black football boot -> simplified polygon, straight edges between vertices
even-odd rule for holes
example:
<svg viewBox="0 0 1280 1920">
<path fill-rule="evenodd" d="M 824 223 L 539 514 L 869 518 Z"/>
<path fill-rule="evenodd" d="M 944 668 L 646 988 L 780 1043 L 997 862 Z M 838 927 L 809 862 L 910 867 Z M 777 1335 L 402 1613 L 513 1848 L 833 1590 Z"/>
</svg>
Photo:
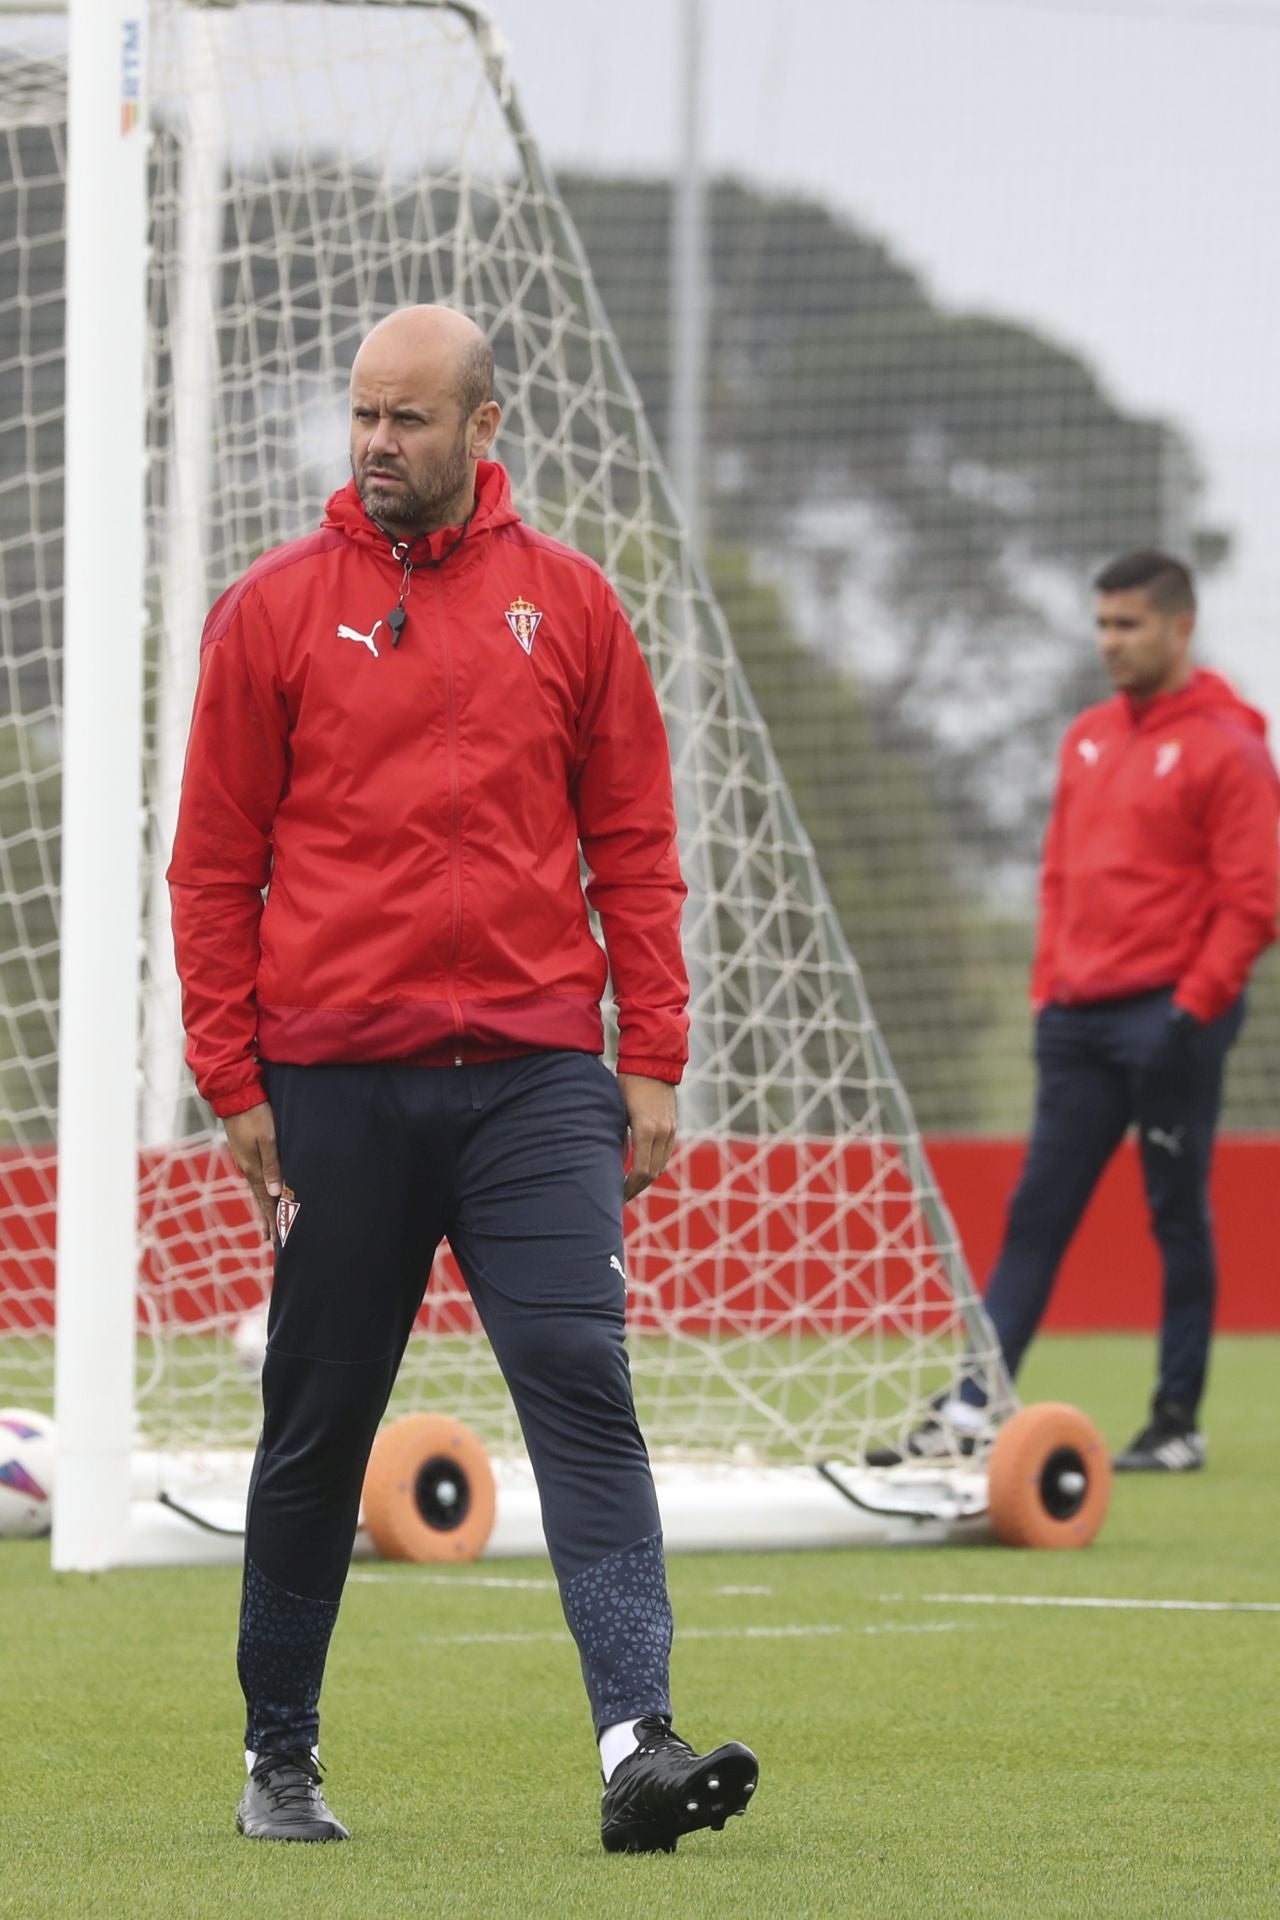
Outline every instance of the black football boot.
<svg viewBox="0 0 1280 1920">
<path fill-rule="evenodd" d="M 253 1839 L 312 1842 L 349 1839 L 348 1830 L 335 1818 L 322 1795 L 320 1766 L 306 1747 L 285 1751 L 257 1755 L 236 1814 L 236 1826 L 241 1833 Z"/>
<path fill-rule="evenodd" d="M 601 1833 L 604 1849 L 614 1852 L 674 1852 L 679 1836 L 707 1827 L 720 1831 L 730 1816 L 744 1814 L 757 1785 L 759 1769 L 756 1757 L 745 1745 L 731 1741 L 701 1756 L 673 1732 L 668 1719 L 657 1715 L 640 1718 L 635 1725 L 640 1744 L 634 1752 L 619 1763 L 602 1793 Z"/>
</svg>

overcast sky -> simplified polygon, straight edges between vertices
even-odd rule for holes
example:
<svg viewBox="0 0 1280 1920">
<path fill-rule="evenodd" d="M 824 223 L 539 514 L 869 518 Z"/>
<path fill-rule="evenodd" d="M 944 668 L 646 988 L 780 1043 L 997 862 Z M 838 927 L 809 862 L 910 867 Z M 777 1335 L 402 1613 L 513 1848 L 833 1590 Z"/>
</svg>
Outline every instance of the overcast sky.
<svg viewBox="0 0 1280 1920">
<path fill-rule="evenodd" d="M 1280 727 L 1280 553 L 1280 0 L 701 0 L 706 33 L 704 133 L 707 164 L 764 182 L 809 188 L 884 235 L 944 299 L 1032 320 L 1086 353 L 1125 405 L 1167 413 L 1188 428 L 1210 471 L 1210 511 L 1237 534 L 1236 561 L 1205 599 L 1205 643 Z M 535 132 L 552 163 L 668 170 L 677 148 L 680 27 L 686 0 L 489 0 L 513 51 L 515 77 Z"/>
</svg>

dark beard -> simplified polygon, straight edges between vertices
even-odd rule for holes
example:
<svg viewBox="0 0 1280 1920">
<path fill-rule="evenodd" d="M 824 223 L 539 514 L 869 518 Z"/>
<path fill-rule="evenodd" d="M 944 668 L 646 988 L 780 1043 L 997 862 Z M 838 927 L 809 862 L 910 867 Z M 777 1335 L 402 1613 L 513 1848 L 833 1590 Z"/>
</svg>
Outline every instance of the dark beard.
<svg viewBox="0 0 1280 1920">
<path fill-rule="evenodd" d="M 361 501 L 371 518 L 381 525 L 398 531 L 431 532 L 458 521 L 461 503 L 465 498 L 470 474 L 464 434 L 459 436 L 446 459 L 431 471 L 414 479 L 407 475 L 397 481 L 394 491 L 370 480 L 352 463 L 353 474 Z"/>
</svg>

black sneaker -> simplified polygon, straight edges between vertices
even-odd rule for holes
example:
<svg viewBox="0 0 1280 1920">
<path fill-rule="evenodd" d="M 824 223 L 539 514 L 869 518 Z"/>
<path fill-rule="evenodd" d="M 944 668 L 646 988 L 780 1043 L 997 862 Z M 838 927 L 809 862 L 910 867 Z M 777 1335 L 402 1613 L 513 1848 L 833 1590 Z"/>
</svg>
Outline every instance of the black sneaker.
<svg viewBox="0 0 1280 1920">
<path fill-rule="evenodd" d="M 667 1718 L 647 1715 L 635 1723 L 640 1746 L 617 1766 L 602 1795 L 601 1834 L 604 1849 L 614 1852 L 675 1852 L 679 1836 L 706 1827 L 720 1831 L 730 1816 L 744 1814 L 757 1784 L 759 1768 L 756 1756 L 744 1745 L 731 1741 L 702 1757 L 674 1733 Z"/>
<path fill-rule="evenodd" d="M 1183 1472 L 1201 1470 L 1206 1466 L 1206 1443 L 1203 1435 L 1196 1427 L 1194 1415 L 1182 1405 L 1157 1395 L 1153 1403 L 1151 1420 L 1122 1453 L 1115 1457 L 1112 1467 L 1119 1472 Z"/>
<path fill-rule="evenodd" d="M 249 1838 L 289 1841 L 319 1842 L 349 1839 L 348 1831 L 334 1816 L 322 1796 L 320 1767 L 307 1748 L 258 1755 L 236 1813 L 237 1829 Z"/>
<path fill-rule="evenodd" d="M 932 1399 L 928 1416 L 908 1434 L 902 1446 L 870 1447 L 863 1456 L 866 1465 L 872 1467 L 894 1467 L 910 1460 L 932 1461 L 944 1464 L 973 1456 L 981 1439 L 987 1436 L 989 1430 L 982 1410 L 944 1393 Z"/>
</svg>

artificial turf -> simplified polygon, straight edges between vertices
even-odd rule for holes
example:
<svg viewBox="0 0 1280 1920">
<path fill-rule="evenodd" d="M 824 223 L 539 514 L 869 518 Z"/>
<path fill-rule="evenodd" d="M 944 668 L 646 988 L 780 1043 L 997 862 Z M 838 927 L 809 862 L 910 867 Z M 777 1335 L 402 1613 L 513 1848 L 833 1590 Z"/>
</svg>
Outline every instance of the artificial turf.
<svg viewBox="0 0 1280 1920">
<path fill-rule="evenodd" d="M 442 1570 L 364 1563 L 355 1569 L 333 1647 L 324 1705 L 330 1800 L 355 1837 L 340 1847 L 271 1846 L 238 1838 L 231 1819 L 240 1784 L 240 1704 L 233 1670 L 237 1576 L 230 1570 L 123 1571 L 95 1577 L 50 1574 L 47 1542 L 0 1542 L 7 1639 L 0 1704 L 0 1913 L 29 1920 L 301 1914 L 323 1920 L 507 1916 L 712 1917 L 869 1916 L 923 1920 L 1273 1916 L 1280 1907 L 1280 1819 L 1276 1808 L 1280 1611 L 1073 1608 L 992 1602 L 1091 1598 L 1280 1604 L 1280 1450 L 1274 1420 L 1280 1341 L 1221 1340 L 1206 1415 L 1211 1467 L 1205 1475 L 1120 1480 L 1104 1532 L 1085 1552 L 1036 1554 L 988 1547 L 673 1558 L 677 1724 L 697 1745 L 741 1736 L 761 1754 L 761 1789 L 747 1819 L 682 1841 L 677 1856 L 608 1857 L 598 1848 L 596 1763 L 575 1661 L 545 1561 L 498 1561 Z M 1113 1337 L 1041 1341 L 1021 1381 L 1025 1397 L 1065 1398 L 1087 1407 L 1116 1445 L 1141 1421 L 1151 1362 L 1150 1341 Z"/>
</svg>

